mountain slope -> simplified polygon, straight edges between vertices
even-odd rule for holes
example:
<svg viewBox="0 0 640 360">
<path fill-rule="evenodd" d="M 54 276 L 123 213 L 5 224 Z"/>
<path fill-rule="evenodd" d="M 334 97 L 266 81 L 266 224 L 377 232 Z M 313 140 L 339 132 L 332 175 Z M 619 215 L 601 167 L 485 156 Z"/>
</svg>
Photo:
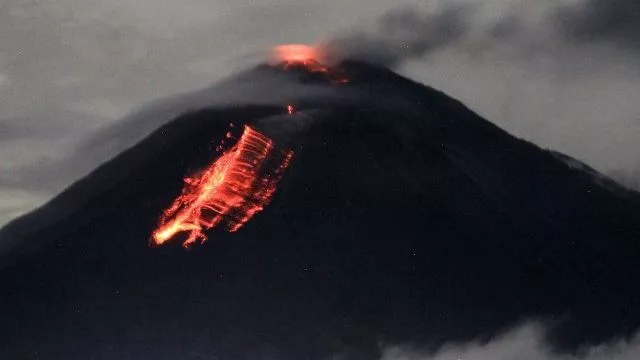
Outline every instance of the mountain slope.
<svg viewBox="0 0 640 360">
<path fill-rule="evenodd" d="M 288 115 L 285 103 L 278 106 L 239 105 L 194 110 L 161 127 L 142 142 L 97 169 L 41 209 L 10 224 L 0 232 L 0 240 L 21 244 L 8 254 L 0 276 L 1 300 L 8 312 L 0 327 L 4 349 L 15 358 L 51 358 L 80 359 L 270 358 L 327 358 L 338 353 L 351 358 L 376 359 L 380 345 L 401 342 L 431 343 L 491 336 L 505 327 L 528 318 L 543 318 L 553 324 L 549 338 L 560 351 L 630 333 L 640 325 L 640 294 L 635 283 L 640 274 L 640 198 L 637 193 L 594 180 L 594 174 L 572 166 L 555 154 L 513 137 L 445 95 L 382 69 L 348 61 L 342 66 L 353 82 L 338 87 L 301 71 L 286 71 L 264 65 L 243 75 L 273 73 L 282 78 L 285 93 L 289 83 L 305 83 L 330 95 L 292 91 L 290 101 L 298 111 Z M 272 138 L 280 146 L 295 150 L 295 159 L 279 185 L 272 203 L 236 233 L 212 230 L 206 245 L 186 252 L 176 245 L 150 249 L 147 242 L 161 212 L 180 191 L 183 177 L 209 163 L 215 152 L 212 145 L 224 137 L 229 123 L 248 124 Z"/>
</svg>

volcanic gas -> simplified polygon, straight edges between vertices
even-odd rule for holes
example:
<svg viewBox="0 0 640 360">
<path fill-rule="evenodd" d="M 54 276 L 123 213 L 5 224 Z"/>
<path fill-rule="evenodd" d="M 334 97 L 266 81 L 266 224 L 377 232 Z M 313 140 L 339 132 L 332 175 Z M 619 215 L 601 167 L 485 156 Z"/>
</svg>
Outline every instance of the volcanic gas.
<svg viewBox="0 0 640 360">
<path fill-rule="evenodd" d="M 159 224 L 152 234 L 151 245 L 161 245 L 183 233 L 188 233 L 182 246 L 189 247 L 198 241 L 202 243 L 207 240 L 204 231 L 221 224 L 230 232 L 236 231 L 270 202 L 280 178 L 292 160 L 293 152 L 277 150 L 273 141 L 265 135 L 246 125 L 242 133 L 234 146 L 226 151 L 203 170 L 185 178 L 182 192 L 174 201 L 171 206 L 162 213 Z M 233 139 L 232 133 L 227 131 L 226 138 Z"/>
</svg>

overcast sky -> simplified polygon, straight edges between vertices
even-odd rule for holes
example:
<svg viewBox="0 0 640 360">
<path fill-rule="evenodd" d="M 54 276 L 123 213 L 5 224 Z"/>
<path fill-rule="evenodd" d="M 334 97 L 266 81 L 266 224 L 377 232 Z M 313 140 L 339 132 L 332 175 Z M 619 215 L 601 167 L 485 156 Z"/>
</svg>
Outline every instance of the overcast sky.
<svg viewBox="0 0 640 360">
<path fill-rule="evenodd" d="M 449 93 L 492 121 L 516 135 L 569 154 L 605 172 L 619 169 L 631 174 L 640 168 L 640 112 L 636 104 L 640 98 L 640 18 L 637 0 L 472 0 L 392 1 L 370 0 L 277 1 L 167 0 L 0 0 L 0 225 L 44 202 L 105 160 L 78 151 L 80 145 L 151 100 L 206 87 L 261 58 L 266 49 L 278 43 L 311 43 L 339 38 L 353 50 L 354 42 L 363 46 L 357 52 L 386 61 L 403 74 Z"/>
</svg>

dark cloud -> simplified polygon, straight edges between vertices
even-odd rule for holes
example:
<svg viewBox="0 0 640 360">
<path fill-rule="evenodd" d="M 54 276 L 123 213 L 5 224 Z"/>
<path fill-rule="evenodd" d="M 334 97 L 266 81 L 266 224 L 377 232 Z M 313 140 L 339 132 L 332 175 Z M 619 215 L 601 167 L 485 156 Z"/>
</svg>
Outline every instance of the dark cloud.
<svg viewBox="0 0 640 360">
<path fill-rule="evenodd" d="M 590 0 L 576 5 L 555 7 L 534 26 L 527 19 L 527 11 L 510 12 L 508 3 L 503 6 L 504 10 L 493 20 L 488 22 L 476 21 L 483 8 L 482 4 L 444 4 L 437 11 L 426 12 L 414 6 L 399 7 L 388 12 L 378 19 L 375 29 L 354 31 L 335 37 L 326 43 L 329 54 L 339 59 L 345 58 L 360 59 L 388 66 L 394 66 L 411 59 L 428 55 L 436 51 L 452 46 L 463 44 L 462 40 L 470 36 L 475 36 L 496 41 L 512 41 L 509 45 L 518 47 L 529 56 L 532 50 L 546 49 L 545 43 L 563 42 L 565 46 L 574 43 L 609 42 L 622 47 L 640 50 L 640 2 L 633 0 Z M 496 44 L 486 40 L 481 46 L 488 48 Z M 549 31 L 558 36 L 554 37 L 547 36 Z"/>
<path fill-rule="evenodd" d="M 506 16 L 499 21 L 495 23 L 490 25 L 487 30 L 489 35 L 493 38 L 500 39 L 505 39 L 514 37 L 516 35 L 521 33 L 524 29 L 521 18 L 512 14 L 513 15 Z"/>
<path fill-rule="evenodd" d="M 636 50 L 640 50 L 640 2 L 636 0 L 589 0 L 581 6 L 562 8 L 556 15 L 559 26 L 569 38 L 581 41 L 609 41 L 621 46 L 630 47 Z"/>
<path fill-rule="evenodd" d="M 330 55 L 340 58 L 360 59 L 388 66 L 393 66 L 407 59 L 423 56 L 452 44 L 459 40 L 468 30 L 470 16 L 473 12 L 474 6 L 466 5 L 453 5 L 433 13 L 425 13 L 413 7 L 404 7 L 393 10 L 385 14 L 378 20 L 376 29 L 371 32 L 356 32 L 337 37 L 329 41 L 326 46 Z"/>
</svg>

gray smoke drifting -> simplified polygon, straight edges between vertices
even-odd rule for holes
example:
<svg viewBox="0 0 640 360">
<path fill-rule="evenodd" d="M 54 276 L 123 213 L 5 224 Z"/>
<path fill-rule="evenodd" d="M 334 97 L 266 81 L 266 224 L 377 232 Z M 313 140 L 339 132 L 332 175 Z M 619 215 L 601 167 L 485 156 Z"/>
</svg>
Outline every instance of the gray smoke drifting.
<svg viewBox="0 0 640 360">
<path fill-rule="evenodd" d="M 466 5 L 452 5 L 440 11 L 431 13 L 426 13 L 411 7 L 398 8 L 387 13 L 378 20 L 376 29 L 371 32 L 356 32 L 337 37 L 329 41 L 326 46 L 328 52 L 332 57 L 364 60 L 374 63 L 387 66 L 394 66 L 403 61 L 410 58 L 420 57 L 456 42 L 469 31 L 469 18 L 473 12 L 474 6 Z"/>
<path fill-rule="evenodd" d="M 330 58 L 362 60 L 391 67 L 399 65 L 404 61 L 425 56 L 450 47 L 463 47 L 467 50 L 483 51 L 497 44 L 516 47 L 527 56 L 535 55 L 532 51 L 547 51 L 553 42 L 555 48 L 575 44 L 606 42 L 624 49 L 640 50 L 640 2 L 633 0 L 584 0 L 565 5 L 560 1 L 542 13 L 539 4 L 526 4 L 520 1 L 501 1 L 498 9 L 491 7 L 492 2 L 426 2 L 426 6 L 406 6 L 393 9 L 379 18 L 371 29 L 359 29 L 338 35 L 328 41 L 325 45 Z M 493 16 L 487 17 L 488 12 Z"/>
</svg>

